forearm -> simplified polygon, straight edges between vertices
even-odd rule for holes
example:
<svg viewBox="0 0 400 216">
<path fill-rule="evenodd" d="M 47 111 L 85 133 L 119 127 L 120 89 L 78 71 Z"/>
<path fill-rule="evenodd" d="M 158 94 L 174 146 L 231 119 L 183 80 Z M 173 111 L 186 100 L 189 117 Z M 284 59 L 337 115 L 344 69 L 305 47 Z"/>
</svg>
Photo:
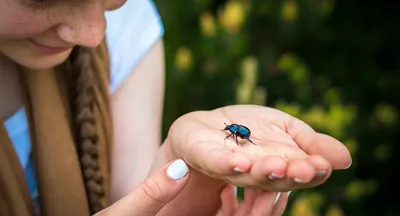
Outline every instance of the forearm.
<svg viewBox="0 0 400 216">
<path fill-rule="evenodd" d="M 225 182 L 213 179 L 200 173 L 193 169 L 190 169 L 191 177 L 188 184 L 184 190 L 157 215 L 162 216 L 177 215 L 181 216 L 190 215 L 203 215 L 201 216 L 215 215 L 220 206 L 220 193 Z M 150 171 L 149 175 L 158 170 L 167 163 L 180 157 L 172 154 L 168 147 L 168 143 L 165 142 L 160 148 L 157 156 Z"/>
</svg>

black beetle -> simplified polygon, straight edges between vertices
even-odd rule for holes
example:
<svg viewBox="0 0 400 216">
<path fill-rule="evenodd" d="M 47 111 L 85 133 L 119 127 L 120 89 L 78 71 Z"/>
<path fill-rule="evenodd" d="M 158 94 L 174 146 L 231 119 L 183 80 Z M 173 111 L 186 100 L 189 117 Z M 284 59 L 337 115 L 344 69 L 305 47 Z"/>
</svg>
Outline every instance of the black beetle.
<svg viewBox="0 0 400 216">
<path fill-rule="evenodd" d="M 245 139 L 254 144 L 255 143 L 251 140 L 250 139 L 251 133 L 250 129 L 245 126 L 236 124 L 232 124 L 228 125 L 225 123 L 223 123 L 227 126 L 223 129 L 221 129 L 222 131 L 229 130 L 231 134 L 226 137 L 225 139 L 229 138 L 231 136 L 235 137 L 235 139 L 238 146 L 238 137 Z"/>
</svg>

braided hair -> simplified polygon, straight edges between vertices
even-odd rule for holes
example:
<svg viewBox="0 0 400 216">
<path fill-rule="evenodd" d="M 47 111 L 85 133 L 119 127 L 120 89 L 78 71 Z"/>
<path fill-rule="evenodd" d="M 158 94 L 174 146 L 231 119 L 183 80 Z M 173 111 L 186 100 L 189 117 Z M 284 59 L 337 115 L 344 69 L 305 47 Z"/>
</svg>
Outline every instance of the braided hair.
<svg viewBox="0 0 400 216">
<path fill-rule="evenodd" d="M 68 60 L 69 66 L 71 73 L 71 80 L 72 85 L 70 89 L 71 93 L 74 130 L 76 138 L 76 146 L 79 157 L 81 169 L 86 191 L 91 214 L 98 212 L 108 205 L 106 196 L 107 186 L 104 180 L 105 177 L 100 170 L 99 150 L 98 141 L 99 138 L 96 132 L 96 121 L 94 113 L 99 100 L 108 103 L 108 77 L 101 77 L 104 73 L 99 73 L 99 70 L 108 70 L 108 54 L 104 41 L 98 48 L 75 47 Z"/>
</svg>

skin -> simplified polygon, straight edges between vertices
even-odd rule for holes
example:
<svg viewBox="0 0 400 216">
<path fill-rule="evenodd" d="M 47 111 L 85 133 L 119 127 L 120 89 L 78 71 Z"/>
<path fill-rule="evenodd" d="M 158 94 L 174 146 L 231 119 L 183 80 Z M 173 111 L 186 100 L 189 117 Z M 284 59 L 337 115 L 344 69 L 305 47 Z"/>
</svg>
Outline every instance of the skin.
<svg viewBox="0 0 400 216">
<path fill-rule="evenodd" d="M 149 181 L 148 175 L 156 173 L 172 160 L 182 157 L 192 169 L 187 184 L 179 193 L 166 203 L 156 215 L 190 215 L 195 212 L 205 215 L 233 215 L 228 212 L 239 211 L 236 215 L 246 215 L 242 212 L 256 211 L 258 203 L 268 202 L 270 207 L 253 215 L 272 215 L 275 211 L 270 196 L 275 197 L 276 193 L 270 191 L 286 191 L 317 186 L 323 183 L 334 170 L 347 168 L 351 163 L 350 154 L 343 144 L 331 137 L 315 132 L 308 125 L 282 112 L 265 107 L 240 105 L 236 106 L 229 106 L 214 110 L 193 112 L 181 117 L 172 125 L 167 138 L 161 147 L 161 128 L 164 88 L 164 71 L 163 44 L 160 40 L 147 54 L 129 77 L 111 98 L 114 122 L 114 140 L 112 176 L 112 199 L 119 204 L 104 212 L 116 214 L 120 211 L 140 209 L 141 203 L 145 209 L 146 203 L 137 197 L 144 182 Z M 54 67 L 66 59 L 75 45 L 95 47 L 104 39 L 105 24 L 104 11 L 115 9 L 123 5 L 124 0 L 72 0 L 66 1 L 50 0 L 45 4 L 38 4 L 30 0 L 0 0 L 0 88 L 0 103 L 5 105 L 0 107 L 0 117 L 6 119 L 22 106 L 17 69 L 22 66 L 28 68 L 33 72 Z M 252 140 L 259 145 L 247 144 L 237 146 L 233 139 L 224 140 L 227 134 L 219 130 L 224 127 L 223 122 L 243 124 L 252 130 Z M 228 183 L 246 187 L 247 198 L 244 203 L 228 202 L 230 193 L 224 193 Z M 48 46 L 65 47 L 65 51 L 55 54 L 45 54 L 31 40 Z M 130 202 L 119 202 L 136 196 L 137 204 L 133 208 Z M 284 201 L 276 210 L 281 213 L 286 205 Z M 172 186 L 165 190 L 173 190 Z"/>
<path fill-rule="evenodd" d="M 124 196 L 146 178 L 161 143 L 161 130 L 164 93 L 164 67 L 163 44 L 160 40 L 148 53 L 140 63 L 132 74 L 112 97 L 112 103 L 114 131 L 114 144 L 112 172 L 112 199 L 117 200 Z M 132 122 L 141 122 L 137 124 L 132 124 Z"/>
<path fill-rule="evenodd" d="M 116 215 L 123 216 L 150 216 L 159 215 L 165 205 L 175 198 L 187 185 L 191 177 L 191 169 L 189 168 L 182 178 L 176 179 L 170 178 L 166 171 L 171 162 L 166 165 L 145 180 L 133 191 L 109 207 L 95 214 L 95 216 L 112 216 Z M 221 207 L 215 215 L 218 216 L 246 216 L 251 215 L 264 216 L 268 215 L 277 216 L 283 214 L 288 201 L 288 197 L 287 193 L 282 193 L 278 198 L 274 192 L 263 191 L 259 189 L 245 189 L 245 198 L 243 202 L 238 202 L 235 195 L 233 185 L 227 184 L 222 191 L 220 197 L 222 203 Z M 189 215 L 205 215 L 204 212 L 198 212 L 192 211 Z"/>
<path fill-rule="evenodd" d="M 278 202 L 275 204 L 274 200 L 275 200 L 277 193 L 275 193 L 258 189 L 247 189 L 244 194 L 245 198 L 243 202 L 239 203 L 236 199 L 235 195 L 233 191 L 233 187 L 231 184 L 227 184 L 221 193 L 221 201 L 222 205 L 216 216 L 233 216 L 256 215 L 266 215 L 277 216 L 283 215 L 285 209 L 287 204 L 288 198 L 288 193 L 284 193 L 280 195 Z"/>
<path fill-rule="evenodd" d="M 160 151 L 160 155 L 156 159 L 153 171 L 163 163 L 163 158 L 172 158 L 179 154 L 193 169 L 189 183 L 180 194 L 163 208 L 160 215 L 169 215 L 173 214 L 188 215 L 194 209 L 202 209 L 205 215 L 213 215 L 219 207 L 218 201 L 216 198 L 226 182 L 249 189 L 261 189 L 269 191 L 286 191 L 298 189 L 315 187 L 326 181 L 331 174 L 332 170 L 345 169 L 351 164 L 351 158 L 348 149 L 341 143 L 332 137 L 317 132 L 300 120 L 280 111 L 266 107 L 253 105 L 235 105 L 224 107 L 209 111 L 198 111 L 189 113 L 176 120 L 170 129 L 168 137 Z M 234 139 L 224 139 L 227 133 L 220 130 L 223 126 L 224 121 L 228 124 L 238 122 L 251 128 L 252 134 L 252 139 L 256 145 L 242 139 L 238 147 Z M 198 199 L 200 202 L 187 202 L 187 198 L 194 192 L 196 196 L 190 199 Z M 175 207 L 182 202 L 186 203 L 178 209 Z"/>
</svg>

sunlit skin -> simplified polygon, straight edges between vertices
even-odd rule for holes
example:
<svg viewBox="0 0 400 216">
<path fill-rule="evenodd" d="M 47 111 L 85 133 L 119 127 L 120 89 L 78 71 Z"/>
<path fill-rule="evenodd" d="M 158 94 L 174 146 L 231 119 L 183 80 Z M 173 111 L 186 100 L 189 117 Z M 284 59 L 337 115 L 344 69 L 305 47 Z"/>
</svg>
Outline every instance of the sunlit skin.
<svg viewBox="0 0 400 216">
<path fill-rule="evenodd" d="M 247 187 L 246 192 L 252 204 L 257 197 L 270 202 L 276 193 L 272 192 L 261 193 L 261 189 L 272 191 L 287 191 L 295 189 L 314 187 L 325 182 L 333 170 L 347 168 L 351 163 L 351 157 L 344 145 L 332 137 L 318 133 L 303 122 L 285 113 L 266 107 L 245 105 L 223 107 L 217 110 L 193 112 L 183 116 L 174 123 L 153 165 L 151 174 L 173 159 L 182 157 L 193 169 L 189 184 L 181 194 L 164 208 L 159 215 L 173 215 L 180 211 L 186 214 L 192 211 L 216 212 L 212 210 L 222 199 L 224 210 L 219 211 L 219 215 L 227 215 L 237 210 L 235 202 L 225 201 L 233 197 L 228 193 L 220 194 L 227 182 L 240 186 Z M 7 80 L 3 83 L 14 83 L 11 78 L 19 65 L 32 70 L 53 68 L 66 60 L 74 46 L 96 47 L 103 40 L 106 27 L 104 13 L 108 10 L 118 9 L 126 0 L 45 0 L 0 0 L 0 67 L 7 68 L 6 72 L 0 72 L 0 81 Z M 225 123 L 246 125 L 251 131 L 251 139 L 256 145 L 242 139 L 237 146 L 234 139 L 225 139 L 227 133 L 221 130 Z M 11 106 L 18 98 L 10 100 L 10 95 L 4 96 L 0 93 L 0 102 Z M 258 208 L 259 204 L 250 206 L 240 205 L 237 215 L 243 215 L 251 208 Z M 0 107 L 0 117 L 10 116 L 12 108 Z M 12 88 L 0 82 L 0 92 L 8 91 Z M 282 212 L 287 201 L 282 201 L 278 210 Z M 205 206 L 211 206 L 209 209 L 197 205 L 201 200 Z M 272 211 L 273 206 L 259 211 Z M 118 210 L 113 210 L 112 215 L 118 214 Z M 211 198 L 209 194 L 218 194 Z M 121 122 L 120 126 L 129 124 Z M 121 143 L 114 143 L 121 146 Z"/>
<path fill-rule="evenodd" d="M 228 181 L 240 186 L 251 187 L 255 186 L 274 191 L 284 191 L 301 187 L 313 187 L 325 181 L 333 169 L 343 169 L 350 164 L 350 156 L 346 147 L 334 138 L 316 132 L 305 123 L 287 114 L 274 109 L 252 105 L 237 105 L 220 108 L 212 111 L 202 111 L 190 113 L 178 119 L 171 128 L 168 139 L 175 144 L 174 153 L 182 156 L 192 166 L 210 176 Z M 244 140 L 239 140 L 239 147 L 234 139 L 225 139 L 227 133 L 220 130 L 223 121 L 229 124 L 234 122 L 244 125 L 251 129 L 252 140 L 256 145 Z M 235 172 L 234 167 L 241 169 L 241 173 Z M 330 155 L 330 151 L 339 153 Z M 275 179 L 270 179 L 272 173 Z"/>
<path fill-rule="evenodd" d="M 56 0 L 0 0 L 0 53 L 15 62 L 25 67 L 32 69 L 44 69 L 53 67 L 63 62 L 69 55 L 73 47 L 77 45 L 92 47 L 96 47 L 103 40 L 106 27 L 106 23 L 104 15 L 105 11 L 116 9 L 123 5 L 126 0 L 105 0 L 101 1 L 93 0 L 85 0 L 87 1 L 75 0 L 62 1 Z M 46 51 L 42 46 L 48 46 Z"/>
<path fill-rule="evenodd" d="M 316 132 L 308 125 L 298 119 L 278 110 L 262 106 L 250 105 L 234 105 L 220 108 L 210 111 L 199 111 L 189 113 L 177 119 L 171 127 L 166 141 L 162 147 L 167 154 L 167 158 L 181 157 L 194 169 L 191 174 L 191 184 L 161 211 L 166 215 L 174 213 L 183 215 L 191 210 L 192 206 L 183 206 L 177 211 L 176 206 L 185 201 L 192 191 L 203 190 L 208 187 L 219 189 L 227 182 L 245 188 L 245 194 L 250 193 L 254 189 L 263 189 L 267 191 L 286 191 L 303 188 L 308 188 L 318 186 L 327 180 L 331 174 L 332 170 L 345 169 L 351 165 L 351 157 L 347 148 L 342 143 L 330 136 Z M 224 122 L 228 125 L 234 123 L 245 125 L 251 130 L 252 141 L 257 145 L 241 139 L 238 146 L 235 139 L 225 139 L 227 133 L 220 130 Z M 197 193 L 196 197 L 203 202 L 211 202 L 210 193 L 204 194 Z"/>
</svg>

